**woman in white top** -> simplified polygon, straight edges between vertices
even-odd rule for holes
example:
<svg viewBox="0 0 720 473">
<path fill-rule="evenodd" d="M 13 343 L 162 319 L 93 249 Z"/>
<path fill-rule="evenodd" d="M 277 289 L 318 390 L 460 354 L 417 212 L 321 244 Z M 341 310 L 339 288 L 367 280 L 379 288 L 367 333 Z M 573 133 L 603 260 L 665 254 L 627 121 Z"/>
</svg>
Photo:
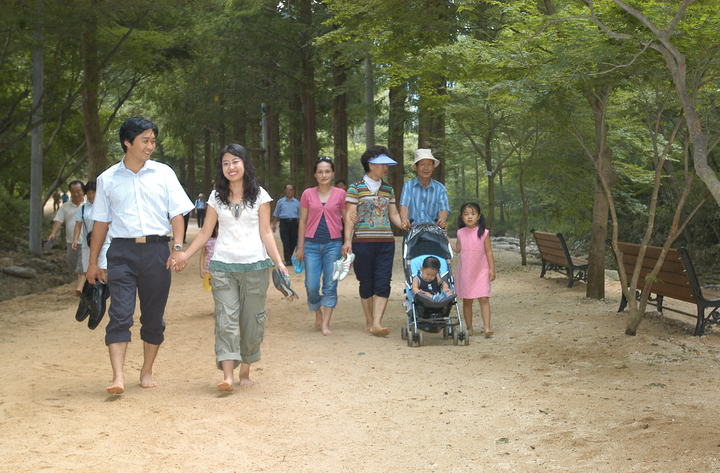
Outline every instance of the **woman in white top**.
<svg viewBox="0 0 720 473">
<path fill-rule="evenodd" d="M 217 240 L 209 268 L 215 305 L 215 346 L 217 367 L 223 371 L 224 379 L 217 387 L 222 391 L 232 391 L 234 387 L 234 369 L 240 365 L 239 386 L 249 386 L 253 384 L 249 377 L 250 365 L 260 359 L 260 344 L 263 338 L 266 317 L 265 302 L 269 279 L 269 269 L 275 264 L 282 273 L 288 276 L 288 270 L 283 264 L 270 226 L 270 196 L 257 182 L 255 169 L 245 148 L 237 144 L 229 144 L 220 151 L 215 189 L 208 198 L 208 207 L 203 227 L 188 249 L 175 258 L 175 266 L 177 271 L 185 267 L 186 260 L 202 248 L 211 236 L 216 222 L 219 223 Z"/>
</svg>

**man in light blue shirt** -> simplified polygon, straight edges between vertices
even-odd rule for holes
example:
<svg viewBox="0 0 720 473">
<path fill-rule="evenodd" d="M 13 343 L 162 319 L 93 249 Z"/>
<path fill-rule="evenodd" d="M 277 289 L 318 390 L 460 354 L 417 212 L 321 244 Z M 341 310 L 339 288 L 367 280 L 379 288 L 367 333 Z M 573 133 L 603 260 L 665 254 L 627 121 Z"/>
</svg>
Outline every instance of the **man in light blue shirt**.
<svg viewBox="0 0 720 473">
<path fill-rule="evenodd" d="M 153 364 L 164 337 L 165 322 L 163 318 L 171 281 L 171 267 L 176 263 L 172 255 L 181 255 L 184 236 L 184 215 L 193 210 L 193 205 L 170 167 L 149 159 L 154 150 L 158 130 L 156 125 L 141 117 L 132 117 L 124 122 L 119 133 L 121 145 L 126 154 L 121 162 L 109 168 L 97 178 L 96 196 L 92 212 L 93 224 L 87 280 L 92 284 L 103 278 L 97 260 L 106 235 L 112 238 L 107 254 L 108 285 L 111 297 L 105 341 L 108 346 L 113 374 L 113 383 L 105 389 L 111 395 L 125 392 L 124 363 L 127 347 L 131 339 L 130 328 L 133 324 L 136 296 L 140 301 L 140 336 L 143 341 L 144 362 L 140 372 L 140 387 L 147 388 L 158 386 L 152 375 Z M 174 242 L 172 254 L 167 246 L 170 241 Z"/>
<path fill-rule="evenodd" d="M 292 255 L 297 245 L 298 237 L 298 230 L 300 214 L 300 202 L 294 196 L 294 188 L 292 184 L 287 184 L 284 190 L 286 199 L 278 199 L 273 217 L 272 229 L 275 233 L 277 221 L 280 220 L 280 235 L 283 246 L 283 250 L 285 262 L 288 266 L 292 264 Z"/>
<path fill-rule="evenodd" d="M 431 178 L 434 169 L 439 165 L 440 161 L 433 156 L 430 149 L 418 149 L 415 153 L 413 167 L 417 173 L 417 177 L 404 183 L 401 195 L 399 211 L 403 230 L 409 231 L 413 225 L 421 223 L 434 223 L 445 229 L 449 211 L 449 204 L 446 187 L 441 183 Z"/>
<path fill-rule="evenodd" d="M 204 198 L 204 193 L 199 193 L 198 197 L 195 202 L 195 207 L 197 220 L 198 228 L 202 228 L 204 221 L 206 213 L 206 208 L 207 204 Z"/>
</svg>

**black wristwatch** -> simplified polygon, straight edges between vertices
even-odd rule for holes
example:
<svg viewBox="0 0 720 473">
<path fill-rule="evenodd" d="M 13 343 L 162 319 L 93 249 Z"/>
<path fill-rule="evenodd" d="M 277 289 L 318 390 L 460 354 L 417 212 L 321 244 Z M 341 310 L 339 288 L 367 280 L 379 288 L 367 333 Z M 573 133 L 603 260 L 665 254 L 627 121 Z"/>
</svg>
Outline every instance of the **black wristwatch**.
<svg viewBox="0 0 720 473">
<path fill-rule="evenodd" d="M 183 248 L 181 244 L 174 244 L 172 248 L 176 251 L 182 251 L 183 249 Z"/>
</svg>

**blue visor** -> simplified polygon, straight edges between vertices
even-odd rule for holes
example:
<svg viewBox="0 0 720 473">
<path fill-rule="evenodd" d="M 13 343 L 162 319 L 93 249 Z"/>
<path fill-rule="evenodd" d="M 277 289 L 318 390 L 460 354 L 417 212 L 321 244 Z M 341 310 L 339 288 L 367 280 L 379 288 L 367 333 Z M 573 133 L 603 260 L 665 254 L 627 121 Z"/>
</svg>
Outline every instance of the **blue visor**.
<svg viewBox="0 0 720 473">
<path fill-rule="evenodd" d="M 398 163 L 386 155 L 382 154 L 381 154 L 369 160 L 368 163 L 373 164 L 386 164 L 391 166 L 396 165 Z"/>
</svg>

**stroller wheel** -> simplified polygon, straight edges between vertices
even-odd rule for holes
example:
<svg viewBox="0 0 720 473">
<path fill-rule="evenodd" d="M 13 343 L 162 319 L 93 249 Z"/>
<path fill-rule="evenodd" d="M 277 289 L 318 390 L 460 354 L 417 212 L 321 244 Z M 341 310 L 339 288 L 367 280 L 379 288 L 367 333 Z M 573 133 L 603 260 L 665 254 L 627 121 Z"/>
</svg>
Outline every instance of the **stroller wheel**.
<svg viewBox="0 0 720 473">
<path fill-rule="evenodd" d="M 454 329 L 452 332 L 453 345 L 457 346 L 459 341 L 459 333 L 457 329 Z"/>
<path fill-rule="evenodd" d="M 417 331 L 418 341 L 417 339 L 419 348 L 420 347 L 424 346 L 424 339 L 422 331 L 418 332 Z"/>
<path fill-rule="evenodd" d="M 401 327 L 401 332 L 400 330 L 402 340 L 406 340 L 407 338 L 407 331 L 405 327 Z"/>
<path fill-rule="evenodd" d="M 442 332 L 443 334 L 443 339 L 446 340 L 449 338 L 448 327 L 444 327 Z"/>
</svg>

